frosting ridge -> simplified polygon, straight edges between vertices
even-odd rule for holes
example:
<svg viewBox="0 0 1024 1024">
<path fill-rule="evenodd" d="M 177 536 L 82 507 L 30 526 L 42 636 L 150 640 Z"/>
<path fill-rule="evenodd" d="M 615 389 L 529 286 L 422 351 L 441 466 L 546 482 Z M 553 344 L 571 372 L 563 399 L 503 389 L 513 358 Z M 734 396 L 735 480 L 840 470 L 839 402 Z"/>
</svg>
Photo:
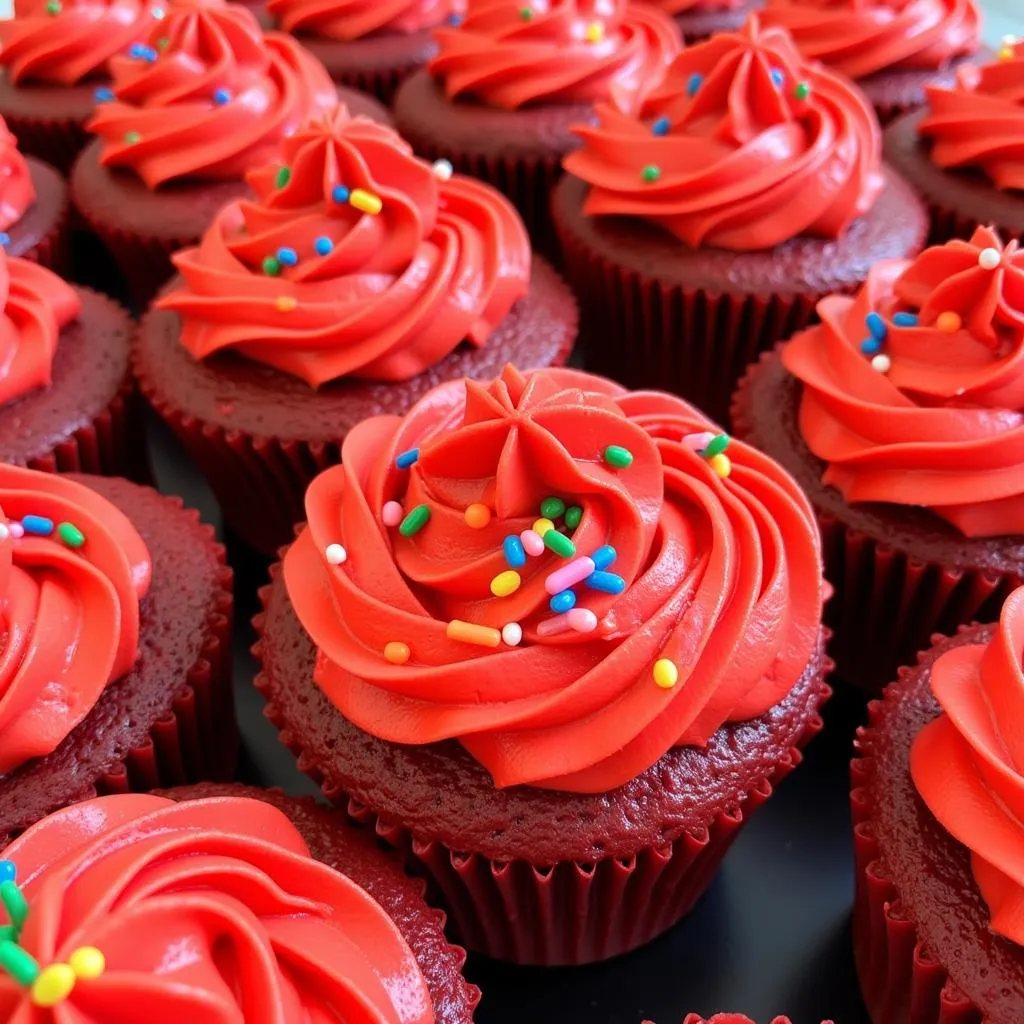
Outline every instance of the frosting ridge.
<svg viewBox="0 0 1024 1024">
<path fill-rule="evenodd" d="M 18 221 L 36 201 L 36 192 L 26 160 L 19 150 L 16 139 L 7 126 L 5 121 L 0 116 L 0 231 L 5 231 Z"/>
<path fill-rule="evenodd" d="M 268 0 L 267 10 L 284 31 L 343 41 L 350 41 L 381 33 L 413 34 L 441 24 L 453 15 L 460 15 L 464 5 L 460 0 L 359 0 Z"/>
</svg>

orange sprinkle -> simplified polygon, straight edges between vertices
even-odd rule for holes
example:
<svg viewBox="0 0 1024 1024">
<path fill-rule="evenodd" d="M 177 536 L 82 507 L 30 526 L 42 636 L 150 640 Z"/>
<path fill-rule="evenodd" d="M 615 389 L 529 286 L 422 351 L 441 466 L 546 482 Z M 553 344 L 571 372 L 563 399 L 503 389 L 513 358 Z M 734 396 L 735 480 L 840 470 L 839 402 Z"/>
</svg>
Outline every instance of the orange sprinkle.
<svg viewBox="0 0 1024 1024">
<path fill-rule="evenodd" d="M 464 515 L 465 521 L 468 526 L 474 529 L 481 529 L 487 526 L 491 520 L 492 516 L 492 512 L 487 505 L 480 503 L 473 503 L 466 508 Z"/>
<path fill-rule="evenodd" d="M 940 314 L 936 320 L 936 326 L 938 330 L 944 333 L 954 333 L 960 329 L 962 325 L 962 319 L 955 311 L 947 311 Z"/>
<path fill-rule="evenodd" d="M 496 648 L 501 642 L 501 632 L 497 629 L 466 622 L 461 620 L 453 619 L 446 625 L 446 634 L 449 639 L 482 646 Z"/>
<path fill-rule="evenodd" d="M 393 664 L 399 665 L 407 663 L 409 661 L 411 654 L 409 646 L 403 642 L 393 641 L 386 644 L 384 650 L 384 656 L 387 661 Z"/>
<path fill-rule="evenodd" d="M 298 301 L 292 296 L 286 295 L 282 295 L 277 298 L 276 303 L 278 310 L 285 312 L 289 312 L 295 309 Z"/>
</svg>

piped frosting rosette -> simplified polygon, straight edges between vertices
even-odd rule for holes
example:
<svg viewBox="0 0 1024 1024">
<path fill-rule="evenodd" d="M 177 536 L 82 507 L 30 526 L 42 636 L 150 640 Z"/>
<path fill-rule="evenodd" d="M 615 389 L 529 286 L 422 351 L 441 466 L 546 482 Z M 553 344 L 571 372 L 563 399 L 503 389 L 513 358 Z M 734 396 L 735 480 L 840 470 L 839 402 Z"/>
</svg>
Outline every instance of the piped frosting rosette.
<svg viewBox="0 0 1024 1024">
<path fill-rule="evenodd" d="M 284 31 L 340 41 L 352 41 L 383 33 L 412 34 L 437 26 L 450 17 L 459 17 L 464 3 L 460 0 L 339 0 L 268 0 L 267 10 Z"/>
<path fill-rule="evenodd" d="M 392 129 L 339 112 L 312 123 L 284 142 L 283 159 L 254 172 L 249 180 L 256 199 L 229 205 L 219 214 L 199 245 L 174 257 L 185 284 L 158 303 L 182 316 L 181 341 L 197 360 L 230 350 L 298 377 L 315 387 L 350 374 L 377 380 L 404 380 L 423 372 L 464 342 L 482 346 L 528 287 L 531 257 L 526 230 L 511 204 L 490 186 L 451 172 L 450 165 L 425 163 Z"/>
<path fill-rule="evenodd" d="M 17 140 L 8 128 L 4 120 L 0 117 L 0 231 L 5 231 L 19 221 L 36 200 L 36 192 L 28 165 L 18 148 Z M 0 239 L 0 243 L 6 244 L 6 240 Z"/>
<path fill-rule="evenodd" d="M 84 1021 L 124 1024 L 145 1019 L 150 1024 L 177 1024 L 181 1021 L 260 1021 L 269 1024 L 342 1020 L 349 1024 L 433 1024 L 431 997 L 414 955 L 385 911 L 353 881 L 312 859 L 302 837 L 284 814 L 262 801 L 228 796 L 177 803 L 157 796 L 123 795 L 91 800 L 57 812 L 31 828 L 3 852 L 0 893 L 12 924 L 0 946 L 0 1015 L 11 1024 Z"/>
<path fill-rule="evenodd" d="M 345 717 L 373 736 L 407 745 L 456 738 L 491 773 L 499 787 L 521 784 L 579 792 L 604 792 L 640 774 L 675 745 L 702 744 L 724 723 L 755 718 L 780 700 L 808 668 L 818 643 L 823 591 L 818 534 L 809 505 L 793 481 L 768 458 L 716 431 L 699 412 L 675 397 L 653 392 L 629 393 L 607 381 L 575 371 L 545 370 L 523 375 L 511 368 L 490 385 L 454 381 L 431 392 L 405 417 L 375 417 L 352 429 L 343 446 L 343 464 L 318 476 L 307 493 L 308 526 L 284 558 L 284 579 L 298 617 L 319 648 L 315 680 Z"/>
<path fill-rule="evenodd" d="M 888 261 L 875 266 L 857 297 L 829 296 L 817 305 L 822 323 L 796 336 L 782 351 L 784 366 L 803 383 L 799 427 L 809 449 L 827 464 L 823 481 L 837 488 L 848 502 L 886 502 L 927 507 L 970 537 L 1024 533 L 1024 254 L 1014 240 L 1003 246 L 993 230 L 979 227 L 970 241 L 956 240 L 927 250 L 914 261 Z"/>
</svg>

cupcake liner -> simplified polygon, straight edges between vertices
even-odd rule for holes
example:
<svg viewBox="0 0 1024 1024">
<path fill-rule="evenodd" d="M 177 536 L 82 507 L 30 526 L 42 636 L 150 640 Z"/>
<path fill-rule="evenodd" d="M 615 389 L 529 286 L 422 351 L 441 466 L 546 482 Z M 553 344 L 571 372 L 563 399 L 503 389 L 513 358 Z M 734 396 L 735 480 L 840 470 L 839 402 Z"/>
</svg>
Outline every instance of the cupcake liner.
<svg viewBox="0 0 1024 1024">
<path fill-rule="evenodd" d="M 85 126 L 86 121 L 68 118 L 41 119 L 36 117 L 22 117 L 15 113 L 5 113 L 4 118 L 8 127 L 18 140 L 18 147 L 22 153 L 36 157 L 57 169 L 66 177 L 78 154 L 92 138 Z"/>
<path fill-rule="evenodd" d="M 332 76 L 339 85 L 362 92 L 374 97 L 389 108 L 400 85 L 409 75 L 417 71 L 423 66 L 421 61 L 412 61 L 405 64 L 379 68 L 350 68 L 335 71 Z"/>
<path fill-rule="evenodd" d="M 941 245 L 955 238 L 969 239 L 977 226 L 993 226 L 997 231 L 1004 242 L 1015 239 L 1019 242 L 1024 242 L 1024 231 L 998 223 L 992 224 L 979 222 L 978 218 L 946 207 L 930 198 L 926 198 L 930 221 L 930 226 L 928 242 L 929 246 Z"/>
</svg>

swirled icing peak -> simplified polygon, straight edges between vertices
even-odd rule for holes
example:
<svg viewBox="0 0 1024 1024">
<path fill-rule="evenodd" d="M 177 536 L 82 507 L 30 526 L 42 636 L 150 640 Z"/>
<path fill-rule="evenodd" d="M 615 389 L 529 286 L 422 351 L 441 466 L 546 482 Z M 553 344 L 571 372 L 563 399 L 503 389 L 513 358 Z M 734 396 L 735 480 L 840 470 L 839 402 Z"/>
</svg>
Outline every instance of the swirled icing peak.
<svg viewBox="0 0 1024 1024">
<path fill-rule="evenodd" d="M 77 317 L 81 306 L 77 292 L 52 271 L 28 260 L 8 257 L 0 250 L 0 406 L 50 383 L 53 359 L 62 329 Z"/>
<path fill-rule="evenodd" d="M 176 179 L 236 180 L 254 167 L 273 158 L 281 141 L 308 119 L 326 113 L 339 103 L 336 89 L 322 65 L 290 36 L 271 32 L 264 37 L 252 10 L 217 0 L 176 0 L 163 20 L 154 24 L 144 43 L 132 47 L 129 54 L 111 59 L 114 100 L 100 105 L 88 128 L 104 140 L 101 160 L 107 166 L 131 169 L 151 188 Z"/>
<path fill-rule="evenodd" d="M 13 18 L 0 21 L 0 64 L 14 83 L 35 82 L 71 86 L 91 77 L 105 75 L 109 60 L 143 39 L 153 26 L 154 20 L 162 16 L 162 7 L 139 0 L 19 0 Z"/>
<path fill-rule="evenodd" d="M 514 109 L 533 104 L 610 102 L 621 110 L 634 111 L 646 93 L 658 83 L 681 45 L 679 29 L 666 13 L 642 3 L 633 4 L 625 0 L 531 0 L 525 4 L 512 0 L 474 0 L 458 28 L 441 28 L 435 33 L 441 51 L 428 65 L 432 74 L 441 80 L 448 98 L 471 98 L 495 108 Z"/>
<path fill-rule="evenodd" d="M 158 303 L 183 317 L 181 341 L 197 360 L 228 349 L 301 378 L 314 387 L 350 374 L 377 380 L 404 380 L 425 371 L 464 341 L 480 346 L 528 288 L 531 256 L 525 228 L 509 202 L 489 186 L 468 177 L 435 173 L 392 129 L 338 112 L 301 130 L 283 143 L 282 160 L 253 172 L 249 179 L 255 198 L 225 207 L 197 246 L 174 257 L 185 284 Z"/>
<path fill-rule="evenodd" d="M 8 128 L 5 121 L 0 116 L 0 231 L 5 231 L 19 221 L 36 200 L 36 192 L 27 162 L 17 148 L 17 140 Z"/>
<path fill-rule="evenodd" d="M 975 0 L 768 0 L 760 15 L 765 24 L 783 28 L 791 33 L 798 48 L 808 59 L 821 61 L 833 70 L 855 79 L 886 71 L 942 69 L 955 59 L 975 53 L 980 45 L 980 16 Z"/>
<path fill-rule="evenodd" d="M 1016 943 L 1024 946 L 1024 667 L 1024 587 L 1008 596 L 990 640 L 985 643 L 956 645 L 943 653 L 931 667 L 930 685 L 943 713 L 923 728 L 914 739 L 910 762 L 912 776 L 920 796 L 941 825 L 958 841 L 970 849 L 973 875 L 991 913 L 990 929 Z"/>
<path fill-rule="evenodd" d="M 350 41 L 385 33 L 412 34 L 440 25 L 449 18 L 460 18 L 465 4 L 462 0 L 352 0 L 268 0 L 267 10 L 284 31 L 343 41 Z"/>
<path fill-rule="evenodd" d="M 927 250 L 914 261 L 887 261 L 875 266 L 857 297 L 829 296 L 817 305 L 821 323 L 798 335 L 782 351 L 785 365 L 804 385 L 800 408 L 800 428 L 807 446 L 827 464 L 823 480 L 839 489 L 848 502 L 891 502 L 928 507 L 969 537 L 1024 533 L 1024 254 L 1014 240 L 1003 246 L 993 229 L 978 228 L 970 241 L 956 240 Z"/>
<path fill-rule="evenodd" d="M 600 124 L 577 129 L 584 145 L 564 159 L 565 169 L 591 185 L 583 210 L 588 214 L 637 216 L 656 223 L 689 245 L 741 250 L 766 249 L 802 234 L 837 239 L 852 221 L 868 211 L 882 188 L 879 126 L 869 105 L 855 88 L 834 73 L 803 60 L 783 30 L 761 29 L 755 15 L 738 33 L 720 33 L 683 51 L 674 61 L 662 85 L 649 96 L 639 117 L 631 117 L 604 105 L 598 109 Z"/>
<path fill-rule="evenodd" d="M 930 110 L 919 125 L 919 133 L 932 139 L 931 158 L 938 166 L 945 168 L 971 168 L 980 170 L 1000 189 L 1024 190 L 1024 43 L 1007 41 L 1000 50 L 997 61 L 980 66 L 967 65 L 959 70 L 956 85 L 951 89 L 929 88 L 927 92 Z"/>
<path fill-rule="evenodd" d="M 795 483 L 767 457 L 716 432 L 699 412 L 676 397 L 653 392 L 628 393 L 609 381 L 570 370 L 544 370 L 524 375 L 510 367 L 489 386 L 461 380 L 434 389 L 404 418 L 381 416 L 360 423 L 343 442 L 343 465 L 321 474 L 307 492 L 308 527 L 284 557 L 284 580 L 300 620 L 320 649 L 315 680 L 345 716 L 365 731 L 392 742 L 422 744 L 456 737 L 502 786 L 525 784 L 578 792 L 604 792 L 642 773 L 674 745 L 703 743 L 725 722 L 754 718 L 783 698 L 807 668 L 817 643 L 822 601 L 819 541 L 811 510 Z"/>
<path fill-rule="evenodd" d="M 299 832 L 282 812 L 258 799 L 223 797 L 177 802 L 151 795 L 118 795 L 88 801 L 51 814 L 14 841 L 3 853 L 28 908 L 16 938 L 24 966 L 0 977 L 0 1015 L 12 1023 L 145 1019 L 150 1024 L 178 1024 L 182 1019 L 295 1024 L 344 1020 L 348 1024 L 433 1024 L 431 997 L 414 955 L 385 911 L 352 880 L 314 860 Z"/>
<path fill-rule="evenodd" d="M 51 753 L 94 706 L 107 684 L 129 671 L 137 656 L 139 632 L 139 601 L 149 589 L 151 566 L 147 549 L 133 525 L 117 508 L 85 485 L 61 476 L 0 464 L 0 752 L 0 773 L 6 773 L 29 759 Z"/>
</svg>

